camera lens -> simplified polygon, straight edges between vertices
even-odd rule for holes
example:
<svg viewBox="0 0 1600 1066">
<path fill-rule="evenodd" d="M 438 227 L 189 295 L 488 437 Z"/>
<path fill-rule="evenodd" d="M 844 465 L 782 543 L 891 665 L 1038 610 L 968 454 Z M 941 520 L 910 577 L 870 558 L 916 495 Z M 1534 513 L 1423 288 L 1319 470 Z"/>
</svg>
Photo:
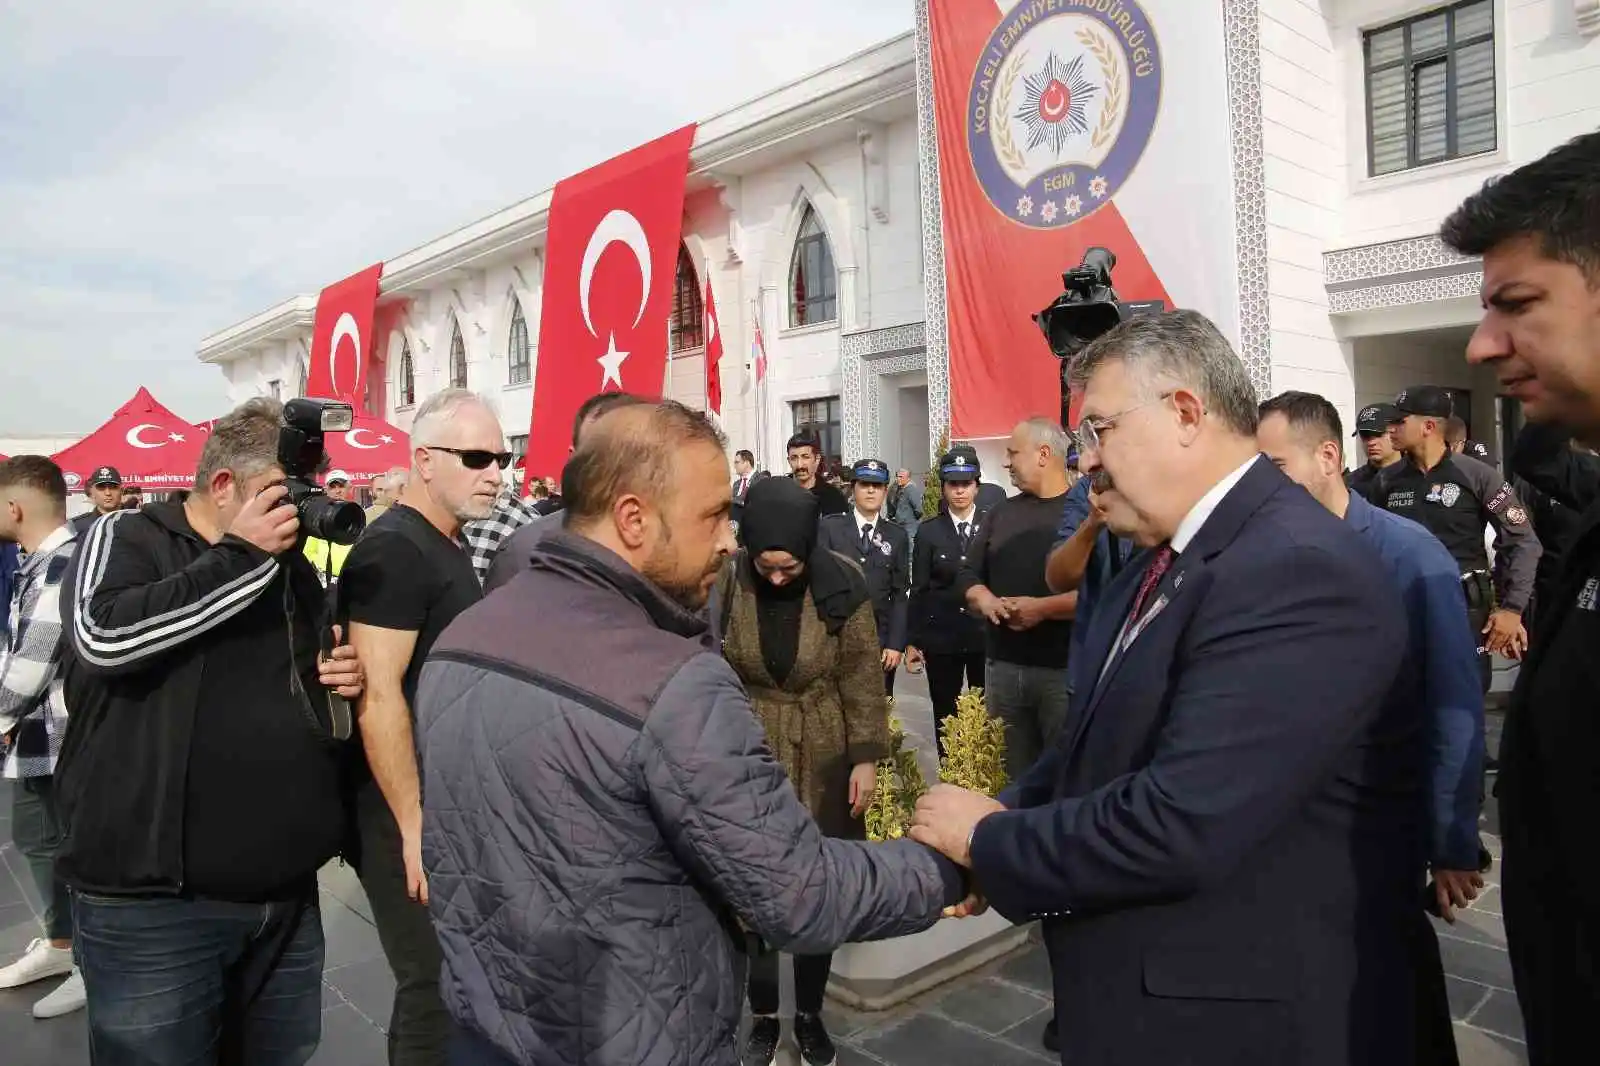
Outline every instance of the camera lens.
<svg viewBox="0 0 1600 1066">
<path fill-rule="evenodd" d="M 361 508 L 354 503 L 334 500 L 318 492 L 299 501 L 299 516 L 302 528 L 308 536 L 339 544 L 353 544 L 364 530 L 365 516 Z"/>
</svg>

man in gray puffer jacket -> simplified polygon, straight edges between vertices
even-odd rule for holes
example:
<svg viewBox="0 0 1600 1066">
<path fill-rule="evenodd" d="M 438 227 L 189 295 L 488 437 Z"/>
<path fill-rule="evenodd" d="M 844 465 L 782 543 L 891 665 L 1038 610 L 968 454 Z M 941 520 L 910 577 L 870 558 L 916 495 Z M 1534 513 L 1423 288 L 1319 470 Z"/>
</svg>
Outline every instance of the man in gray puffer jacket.
<svg viewBox="0 0 1600 1066">
<path fill-rule="evenodd" d="M 424 860 L 445 960 L 442 992 L 460 1031 L 455 1066 L 732 1066 L 744 986 L 746 928 L 785 951 L 823 954 L 846 942 L 908 934 L 928 927 L 964 895 L 961 871 L 911 840 L 874 844 L 824 839 L 768 748 L 740 682 L 712 644 L 701 609 L 732 547 L 728 461 L 720 433 L 703 415 L 671 402 L 619 409 L 598 422 L 563 471 L 567 529 L 548 535 L 534 551 L 532 569 L 457 618 L 433 648 L 418 695 L 424 788 Z"/>
</svg>

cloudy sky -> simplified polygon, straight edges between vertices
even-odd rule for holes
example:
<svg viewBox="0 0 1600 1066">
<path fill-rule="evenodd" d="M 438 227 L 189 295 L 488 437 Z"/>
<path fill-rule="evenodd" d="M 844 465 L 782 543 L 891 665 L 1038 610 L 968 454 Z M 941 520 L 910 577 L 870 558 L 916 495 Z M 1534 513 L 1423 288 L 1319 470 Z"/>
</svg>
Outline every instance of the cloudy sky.
<svg viewBox="0 0 1600 1066">
<path fill-rule="evenodd" d="M 0 5 L 0 436 L 90 431 L 142 383 L 182 416 L 211 418 L 225 402 L 220 371 L 197 363 L 199 338 L 548 187 L 559 179 L 679 125 L 703 118 L 911 27 L 910 0 L 816 0 L 791 4 L 729 0 L 419 0 L 53 0 Z"/>
</svg>

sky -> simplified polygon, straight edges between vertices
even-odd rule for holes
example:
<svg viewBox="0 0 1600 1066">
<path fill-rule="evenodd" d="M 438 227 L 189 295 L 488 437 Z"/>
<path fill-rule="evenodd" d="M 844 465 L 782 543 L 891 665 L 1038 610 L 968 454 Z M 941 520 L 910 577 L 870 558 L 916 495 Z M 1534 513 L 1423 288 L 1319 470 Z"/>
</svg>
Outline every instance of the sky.
<svg viewBox="0 0 1600 1066">
<path fill-rule="evenodd" d="M 198 421 L 221 413 L 226 401 L 221 370 L 195 358 L 199 340 L 299 293 L 307 293 L 547 188 L 557 180 L 691 121 L 700 120 L 911 28 L 911 0 L 808 0 L 803 4 L 740 0 L 211 0 L 52 0 L 48 3 L 0 3 L 0 437 L 92 431 L 143 383 L 178 414 Z"/>
</svg>

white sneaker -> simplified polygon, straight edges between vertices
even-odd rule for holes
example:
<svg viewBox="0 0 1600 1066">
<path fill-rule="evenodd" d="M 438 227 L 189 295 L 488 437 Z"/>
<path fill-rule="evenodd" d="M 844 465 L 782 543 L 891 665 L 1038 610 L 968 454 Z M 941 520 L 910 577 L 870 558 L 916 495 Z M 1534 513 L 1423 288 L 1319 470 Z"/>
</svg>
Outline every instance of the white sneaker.
<svg viewBox="0 0 1600 1066">
<path fill-rule="evenodd" d="M 84 982 L 80 972 L 74 968 L 65 981 L 54 990 L 36 1003 L 32 1009 L 33 1018 L 41 1020 L 60 1017 L 84 1008 L 86 1004 L 86 994 Z"/>
<path fill-rule="evenodd" d="M 73 954 L 71 949 L 59 949 L 52 946 L 48 940 L 36 937 L 31 943 L 21 959 L 10 965 L 0 969 L 0 989 L 17 988 L 37 981 L 68 974 L 73 970 Z"/>
</svg>

